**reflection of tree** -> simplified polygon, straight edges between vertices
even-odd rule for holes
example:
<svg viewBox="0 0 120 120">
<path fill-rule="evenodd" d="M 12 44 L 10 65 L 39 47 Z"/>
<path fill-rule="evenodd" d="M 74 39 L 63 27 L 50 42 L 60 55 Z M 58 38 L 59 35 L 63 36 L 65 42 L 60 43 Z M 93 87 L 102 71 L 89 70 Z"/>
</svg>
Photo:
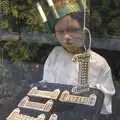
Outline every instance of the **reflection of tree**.
<svg viewBox="0 0 120 120">
<path fill-rule="evenodd" d="M 4 50 L 6 51 L 8 59 L 9 57 L 11 61 L 17 62 L 21 62 L 27 60 L 29 60 L 32 55 L 30 52 L 28 46 L 29 48 L 28 44 L 22 41 L 9 41 L 5 44 L 4 45 Z"/>
<path fill-rule="evenodd" d="M 120 23 L 119 25 L 120 17 L 120 0 L 101 0 L 95 1 L 97 0 L 92 0 L 92 5 L 91 9 L 92 9 L 91 17 L 91 21 L 92 25 L 91 28 L 93 32 L 93 34 L 101 36 L 101 35 L 104 36 L 110 35 L 115 36 L 120 36 Z"/>
<path fill-rule="evenodd" d="M 5 103 L 3 102 L 6 101 L 9 103 L 8 100 L 12 99 L 13 100 L 19 99 L 18 97 L 22 95 L 25 91 L 23 91 L 27 88 L 29 88 L 29 83 L 31 83 L 41 80 L 42 74 L 42 65 L 45 61 L 47 57 L 48 53 L 48 52 L 54 47 L 45 45 L 41 46 L 39 44 L 35 43 L 28 43 L 24 41 L 20 40 L 14 41 L 11 40 L 7 41 L 0 41 L 0 105 Z M 40 65 L 35 63 L 41 63 Z M 33 63 L 34 61 L 34 65 Z"/>
<path fill-rule="evenodd" d="M 28 83 L 29 81 L 28 77 L 30 77 L 28 70 L 28 66 L 22 61 L 28 60 L 29 61 L 30 57 L 32 60 L 32 56 L 33 56 L 30 50 L 28 50 L 29 45 L 26 43 L 22 41 L 1 41 L 0 44 L 0 104 L 3 104 L 3 101 L 8 98 L 13 99 L 15 99 L 16 95 L 18 97 L 17 95 L 20 95 L 21 92 L 23 92 L 24 88 L 28 87 Z"/>
<path fill-rule="evenodd" d="M 20 36 L 21 34 L 21 30 L 22 32 L 25 28 L 33 31 L 34 30 L 41 31 L 45 29 L 45 27 L 43 27 L 42 21 L 38 11 L 36 7 L 36 1 L 32 0 L 25 0 L 27 1 L 19 0 L 0 0 L 0 12 L 2 16 L 1 18 L 0 16 L 0 28 L 3 29 L 11 31 L 15 32 L 14 31 L 19 33 Z"/>
<path fill-rule="evenodd" d="M 2 17 L 0 17 L 0 28 L 3 29 L 11 31 L 17 31 L 19 34 L 20 35 L 22 30 L 26 29 L 30 31 L 46 31 L 47 27 L 46 26 L 42 24 L 42 21 L 40 16 L 36 7 L 36 2 L 38 1 L 32 0 L 25 0 L 27 1 L 21 0 L 0 0 L 0 15 L 1 13 Z M 118 0 L 91 0 L 92 2 L 91 8 L 92 12 L 91 17 L 91 29 L 95 35 L 105 36 L 109 35 L 118 36 L 120 35 L 120 26 L 119 22 L 120 18 L 120 1 Z M 48 12 L 48 8 L 44 8 L 44 10 Z M 42 0 L 41 0 L 41 2 L 42 4 Z"/>
</svg>

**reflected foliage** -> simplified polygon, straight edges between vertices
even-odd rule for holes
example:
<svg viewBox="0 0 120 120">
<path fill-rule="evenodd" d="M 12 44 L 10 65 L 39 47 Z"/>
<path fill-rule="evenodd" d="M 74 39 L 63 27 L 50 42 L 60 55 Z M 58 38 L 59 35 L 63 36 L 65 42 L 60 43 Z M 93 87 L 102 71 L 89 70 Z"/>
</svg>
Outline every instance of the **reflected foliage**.
<svg viewBox="0 0 120 120">
<path fill-rule="evenodd" d="M 29 84 L 31 84 L 30 83 L 38 81 L 42 79 L 42 67 L 46 59 L 49 52 L 54 47 L 47 45 L 40 45 L 36 43 L 28 43 L 24 41 L 20 40 L 21 41 L 10 40 L 8 41 L 1 41 L 0 44 L 0 97 L 11 96 L 13 95 L 14 91 L 19 90 L 11 86 L 19 86 L 22 91 L 21 87 Z M 38 78 L 34 78 L 35 74 L 39 74 Z"/>
<path fill-rule="evenodd" d="M 7 41 L 0 41 L 0 117 L 1 115 L 0 120 L 4 120 L 8 115 L 14 108 L 22 98 L 28 91 L 30 89 L 30 85 L 32 82 L 32 84 L 37 82 L 42 79 L 43 65 L 46 59 L 49 52 L 53 47 L 54 46 L 46 45 L 40 45 L 37 43 L 28 43 L 24 41 L 20 40 L 14 41 L 16 40 L 9 40 Z"/>
<path fill-rule="evenodd" d="M 36 2 L 38 1 L 30 0 L 25 0 L 27 1 L 19 0 L 0 0 L 0 13 L 1 15 L 0 20 L 1 18 L 0 24 L 0 28 L 3 30 L 11 31 L 21 33 L 19 32 L 24 31 L 24 29 L 28 30 L 29 31 L 35 31 L 33 30 L 41 31 L 45 31 L 47 28 L 47 26 L 44 26 L 41 19 L 41 16 L 40 16 L 38 11 L 36 7 Z"/>
<path fill-rule="evenodd" d="M 91 25 L 92 35 L 95 36 L 107 37 L 109 36 L 113 37 L 118 36 L 116 37 L 120 36 L 120 23 L 119 25 L 120 17 L 120 0 L 92 0 L 91 13 Z"/>
<path fill-rule="evenodd" d="M 23 32 L 24 30 L 29 31 L 41 31 L 43 32 L 48 31 L 48 27 L 42 23 L 42 20 L 36 7 L 36 4 L 37 0 L 25 0 L 27 1 L 19 0 L 0 0 L 0 13 L 2 17 L 0 17 L 0 27 L 2 30 L 6 30 L 18 32 L 20 35 L 22 30 Z M 120 1 L 118 0 L 91 0 L 91 28 L 92 34 L 93 36 L 97 36 L 106 37 L 111 35 L 112 37 L 116 36 L 120 36 L 120 26 L 119 22 L 120 18 Z M 45 9 L 45 11 L 48 11 L 48 9 Z M 41 0 L 41 4 L 42 2 L 42 0 Z"/>
</svg>

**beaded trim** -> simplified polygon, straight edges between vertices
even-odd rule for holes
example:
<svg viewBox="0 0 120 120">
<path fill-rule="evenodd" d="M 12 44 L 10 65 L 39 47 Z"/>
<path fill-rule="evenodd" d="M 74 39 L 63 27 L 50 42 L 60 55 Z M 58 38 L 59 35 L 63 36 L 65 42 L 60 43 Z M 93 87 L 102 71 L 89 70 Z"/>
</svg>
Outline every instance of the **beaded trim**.
<svg viewBox="0 0 120 120">
<path fill-rule="evenodd" d="M 83 53 L 74 55 L 72 59 L 72 62 L 79 65 L 77 66 L 79 67 L 78 70 L 78 77 L 76 82 L 76 86 L 73 88 L 73 92 L 82 92 L 88 90 L 89 90 L 88 79 L 88 74 L 89 66 L 90 56 L 89 52 L 85 52 Z"/>
</svg>

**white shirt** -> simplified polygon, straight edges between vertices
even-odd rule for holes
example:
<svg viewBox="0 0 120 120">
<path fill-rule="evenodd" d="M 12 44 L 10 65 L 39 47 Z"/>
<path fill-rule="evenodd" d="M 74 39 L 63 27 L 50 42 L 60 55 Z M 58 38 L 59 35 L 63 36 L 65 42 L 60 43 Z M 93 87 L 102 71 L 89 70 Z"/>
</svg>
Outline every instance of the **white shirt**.
<svg viewBox="0 0 120 120">
<path fill-rule="evenodd" d="M 76 80 L 75 82 L 78 72 L 78 68 L 76 64 L 72 62 L 72 55 L 70 54 L 61 47 L 59 46 L 60 47 L 55 47 L 48 57 L 45 63 L 44 68 L 43 81 L 51 83 L 57 83 L 69 85 L 76 85 Z M 89 86 L 92 88 L 97 88 L 104 92 L 105 96 L 102 109 L 101 112 L 101 114 L 111 114 L 112 112 L 112 95 L 116 94 L 115 93 L 115 89 L 113 83 L 111 74 L 111 70 L 108 64 L 104 58 L 98 54 L 90 50 L 90 52 L 89 50 L 90 56 L 89 70 L 88 74 Z"/>
</svg>

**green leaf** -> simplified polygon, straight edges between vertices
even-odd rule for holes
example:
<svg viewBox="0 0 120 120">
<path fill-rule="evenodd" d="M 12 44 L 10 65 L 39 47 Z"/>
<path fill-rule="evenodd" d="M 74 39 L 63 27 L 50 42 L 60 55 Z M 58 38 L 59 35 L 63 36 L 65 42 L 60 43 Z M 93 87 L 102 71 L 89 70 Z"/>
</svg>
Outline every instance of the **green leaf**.
<svg viewBox="0 0 120 120">
<path fill-rule="evenodd" d="M 16 17 L 18 17 L 18 10 L 15 8 L 13 8 L 12 11 L 12 15 Z"/>
</svg>

